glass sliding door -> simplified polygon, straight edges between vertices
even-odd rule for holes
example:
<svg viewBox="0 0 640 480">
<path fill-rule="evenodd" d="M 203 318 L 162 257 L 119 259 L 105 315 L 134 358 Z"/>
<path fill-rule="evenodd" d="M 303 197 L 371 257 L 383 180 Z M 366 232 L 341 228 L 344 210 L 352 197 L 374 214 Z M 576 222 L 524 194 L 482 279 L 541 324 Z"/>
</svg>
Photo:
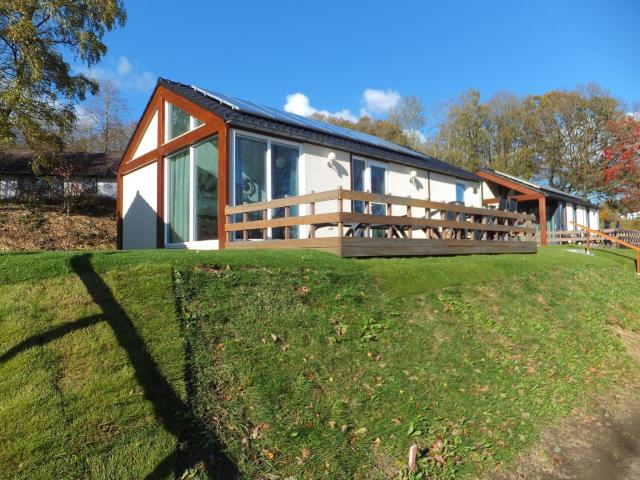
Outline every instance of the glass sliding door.
<svg viewBox="0 0 640 480">
<path fill-rule="evenodd" d="M 267 142 L 262 140 L 237 135 L 235 145 L 235 201 L 236 205 L 259 202 L 267 200 L 267 173 L 266 168 L 267 150 Z M 260 230 L 249 231 L 249 238 L 254 239 L 261 239 L 262 235 Z M 259 220 L 263 217 L 260 212 L 253 212 L 249 214 L 249 220 Z M 234 219 L 235 223 L 242 221 L 242 215 L 237 215 Z"/>
<path fill-rule="evenodd" d="M 194 193 L 195 213 L 195 236 L 194 241 L 198 241 L 218 239 L 218 137 L 211 140 L 201 143 L 193 147 L 193 159 L 195 171 Z"/>
<path fill-rule="evenodd" d="M 366 164 L 364 160 L 354 158 L 352 162 L 352 187 L 354 191 L 365 192 L 365 187 Z M 356 213 L 364 213 L 364 202 L 356 199 L 353 203 L 353 211 Z"/>
<path fill-rule="evenodd" d="M 357 158 L 352 159 L 352 186 L 353 190 L 373 193 L 383 195 L 387 195 L 386 180 L 386 173 L 387 169 L 385 164 Z M 369 213 L 376 215 L 386 215 L 386 204 L 378 202 L 370 202 L 369 207 Z M 357 213 L 364 213 L 364 201 L 353 201 L 353 211 Z M 385 236 L 386 229 L 371 229 L 371 236 L 378 237 Z"/>
<path fill-rule="evenodd" d="M 168 243 L 182 243 L 189 240 L 190 222 L 189 223 L 190 201 L 190 170 L 189 151 L 187 150 L 168 158 L 169 187 L 168 208 L 169 219 L 168 226 Z"/>
<path fill-rule="evenodd" d="M 383 195 L 386 194 L 386 168 L 378 165 L 371 164 L 369 168 L 370 182 L 370 187 L 371 193 L 379 194 Z M 371 202 L 370 206 L 372 215 L 386 215 L 386 204 L 384 203 Z M 386 229 L 381 229 L 371 229 L 371 237 L 386 237 Z"/>
<path fill-rule="evenodd" d="M 298 167 L 299 151 L 298 147 L 274 143 L 271 143 L 271 199 L 277 199 L 298 195 Z M 283 226 L 279 228 L 273 228 L 271 235 L 273 239 L 285 239 L 285 230 Z M 285 208 L 277 208 L 272 210 L 272 218 L 281 218 L 285 216 Z M 290 227 L 290 238 L 294 239 L 298 237 L 298 227 Z M 298 207 L 293 205 L 290 209 L 290 216 L 298 216 Z"/>
<path fill-rule="evenodd" d="M 185 246 L 192 242 L 218 241 L 218 136 L 214 137 L 166 158 L 166 245 L 171 246 Z"/>
<path fill-rule="evenodd" d="M 234 139 L 233 162 L 230 179 L 233 187 L 232 200 L 233 205 L 239 205 L 283 198 L 300 195 L 299 178 L 299 166 L 300 150 L 298 146 L 274 140 L 270 138 L 246 133 L 234 132 Z M 285 227 L 268 228 L 268 237 L 274 239 L 285 239 Z M 268 218 L 281 218 L 285 216 L 285 207 L 269 209 L 267 213 Z M 248 239 L 263 239 L 263 229 L 249 231 Z M 299 227 L 291 226 L 289 232 L 291 239 L 299 238 L 300 234 Z M 263 215 L 261 211 L 249 213 L 249 221 L 261 220 Z M 291 206 L 289 216 L 299 216 L 298 206 Z M 234 223 L 242 222 L 242 214 L 236 214 L 233 219 Z M 241 240 L 241 235 L 238 231 L 234 238 Z"/>
</svg>

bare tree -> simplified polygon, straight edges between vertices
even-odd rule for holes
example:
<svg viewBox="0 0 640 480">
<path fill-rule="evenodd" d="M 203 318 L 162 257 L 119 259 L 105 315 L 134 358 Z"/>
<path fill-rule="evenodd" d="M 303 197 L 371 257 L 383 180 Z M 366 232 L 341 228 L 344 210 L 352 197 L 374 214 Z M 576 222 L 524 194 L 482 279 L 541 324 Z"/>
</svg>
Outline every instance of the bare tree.
<svg viewBox="0 0 640 480">
<path fill-rule="evenodd" d="M 99 82 L 99 92 L 79 108 L 79 120 L 71 137 L 67 142 L 67 149 L 102 152 L 107 153 L 121 152 L 125 148 L 132 131 L 132 124 L 126 122 L 124 118 L 129 112 L 129 108 L 118 87 L 112 80 L 106 79 Z"/>
<path fill-rule="evenodd" d="M 425 124 L 425 108 L 422 99 L 416 96 L 409 96 L 401 98 L 397 105 L 390 110 L 387 120 L 392 123 L 400 127 L 410 140 L 412 148 L 417 148 L 424 142 L 424 136 L 421 131 Z"/>
</svg>

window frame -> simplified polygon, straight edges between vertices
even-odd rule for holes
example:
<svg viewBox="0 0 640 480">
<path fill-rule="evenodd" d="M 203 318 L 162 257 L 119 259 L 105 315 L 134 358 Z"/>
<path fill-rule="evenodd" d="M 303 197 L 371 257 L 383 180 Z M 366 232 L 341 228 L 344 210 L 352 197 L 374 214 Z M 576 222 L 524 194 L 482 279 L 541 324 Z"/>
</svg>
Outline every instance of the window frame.
<svg viewBox="0 0 640 480">
<path fill-rule="evenodd" d="M 267 150 L 265 159 L 266 165 L 265 171 L 266 183 L 266 201 L 272 201 L 272 160 L 271 156 L 273 143 L 298 149 L 298 161 L 297 168 L 298 192 L 296 196 L 305 194 L 304 175 L 304 155 L 303 144 L 275 137 L 235 129 L 230 132 L 230 142 L 229 154 L 230 160 L 228 168 L 229 201 L 229 205 L 236 205 L 236 184 L 235 180 L 236 170 L 236 139 L 239 137 L 266 142 L 267 146 Z M 305 238 L 307 234 L 307 226 L 299 226 L 299 238 Z M 307 214 L 306 209 L 307 205 L 300 205 L 298 215 L 301 216 Z M 267 236 L 268 240 L 272 240 L 272 229 L 268 227 Z M 272 219 L 272 212 L 269 208 L 267 218 Z M 249 241 L 262 241 L 262 239 L 249 239 Z"/>
<path fill-rule="evenodd" d="M 167 143 L 183 136 L 205 125 L 203 121 L 174 105 L 169 101 L 164 101 L 164 130 L 165 134 L 162 142 Z M 185 132 L 170 138 L 171 128 L 171 114 L 174 107 L 179 109 L 189 116 L 189 129 Z M 173 155 L 179 151 L 176 151 L 167 156 Z M 200 122 L 199 125 L 195 122 Z"/>
<path fill-rule="evenodd" d="M 363 192 L 367 193 L 371 193 L 371 167 L 373 166 L 385 169 L 384 181 L 385 183 L 384 187 L 385 195 L 389 195 L 389 163 L 376 160 L 372 160 L 362 156 L 352 155 L 351 162 L 351 170 L 350 174 L 351 180 L 351 187 L 353 190 L 353 162 L 357 160 L 364 162 L 365 166 L 364 173 Z"/>
<path fill-rule="evenodd" d="M 196 223 L 195 219 L 196 207 L 196 194 L 195 187 L 197 182 L 196 175 L 194 148 L 200 145 L 218 138 L 218 181 L 219 183 L 220 139 L 219 134 L 215 133 L 213 135 L 198 141 L 188 146 L 172 152 L 164 157 L 164 216 L 163 220 L 164 248 L 211 249 L 219 249 L 220 236 L 225 233 L 218 231 L 218 239 L 202 240 L 191 240 L 195 238 L 196 230 Z M 170 213 L 169 196 L 170 188 L 169 165 L 171 157 L 188 150 L 189 152 L 189 240 L 184 242 L 168 242 L 169 236 L 169 223 Z M 220 198 L 220 193 L 218 190 L 218 201 Z"/>
</svg>

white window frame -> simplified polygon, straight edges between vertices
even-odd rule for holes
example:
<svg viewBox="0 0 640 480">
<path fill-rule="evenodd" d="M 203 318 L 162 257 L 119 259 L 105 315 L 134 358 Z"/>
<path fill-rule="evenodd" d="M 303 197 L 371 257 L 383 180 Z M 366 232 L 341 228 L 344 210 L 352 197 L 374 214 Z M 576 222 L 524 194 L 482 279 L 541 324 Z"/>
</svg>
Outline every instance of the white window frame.
<svg viewBox="0 0 640 480">
<path fill-rule="evenodd" d="M 212 135 L 212 136 L 197 142 L 187 147 L 175 151 L 164 157 L 164 217 L 163 221 L 164 227 L 164 248 L 185 248 L 190 249 L 213 250 L 219 249 L 219 238 L 214 240 L 192 240 L 195 236 L 195 203 L 196 195 L 195 188 L 197 180 L 196 179 L 194 148 L 203 143 L 213 140 L 217 134 Z M 169 167 L 170 157 L 174 156 L 182 152 L 189 150 L 189 170 L 190 168 L 189 183 L 189 241 L 169 243 L 169 204 L 168 199 L 170 190 Z M 218 237 L 225 234 L 219 231 Z M 218 199 L 220 193 L 218 191 Z"/>
<path fill-rule="evenodd" d="M 266 201 L 272 200 L 271 155 L 273 143 L 281 145 L 293 147 L 298 149 L 298 162 L 297 166 L 298 176 L 298 195 L 302 195 L 305 193 L 304 176 L 304 152 L 301 144 L 296 142 L 240 130 L 232 130 L 230 135 L 231 139 L 229 172 L 229 195 L 230 205 L 236 205 L 236 187 L 235 183 L 236 165 L 236 138 L 239 137 L 257 140 L 266 142 L 267 146 L 265 175 L 266 173 Z M 299 228 L 299 238 L 306 238 L 308 228 L 302 224 Z M 306 215 L 306 205 L 300 205 L 298 215 Z M 272 229 L 268 228 L 268 239 L 272 239 Z M 268 210 L 268 220 L 272 217 L 271 209 Z M 261 241 L 261 239 L 250 239 L 250 241 Z"/>
<path fill-rule="evenodd" d="M 385 195 L 389 195 L 389 176 L 390 172 L 388 163 L 369 159 L 364 157 L 352 155 L 352 160 L 359 160 L 365 162 L 365 166 L 364 187 L 363 185 L 364 192 L 369 193 L 371 192 L 371 166 L 375 166 L 384 169 L 385 171 L 384 179 L 385 185 L 384 187 Z M 350 167 L 352 170 L 352 165 Z"/>
</svg>

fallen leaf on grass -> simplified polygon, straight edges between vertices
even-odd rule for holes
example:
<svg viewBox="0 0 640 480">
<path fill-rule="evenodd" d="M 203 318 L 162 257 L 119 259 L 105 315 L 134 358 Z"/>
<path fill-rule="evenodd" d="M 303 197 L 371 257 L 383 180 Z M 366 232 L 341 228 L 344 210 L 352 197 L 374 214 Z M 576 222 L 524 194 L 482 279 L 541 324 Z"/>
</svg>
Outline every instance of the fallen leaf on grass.
<svg viewBox="0 0 640 480">
<path fill-rule="evenodd" d="M 262 454 L 270 460 L 273 460 L 275 456 L 275 453 L 267 449 L 262 449 Z"/>
</svg>

